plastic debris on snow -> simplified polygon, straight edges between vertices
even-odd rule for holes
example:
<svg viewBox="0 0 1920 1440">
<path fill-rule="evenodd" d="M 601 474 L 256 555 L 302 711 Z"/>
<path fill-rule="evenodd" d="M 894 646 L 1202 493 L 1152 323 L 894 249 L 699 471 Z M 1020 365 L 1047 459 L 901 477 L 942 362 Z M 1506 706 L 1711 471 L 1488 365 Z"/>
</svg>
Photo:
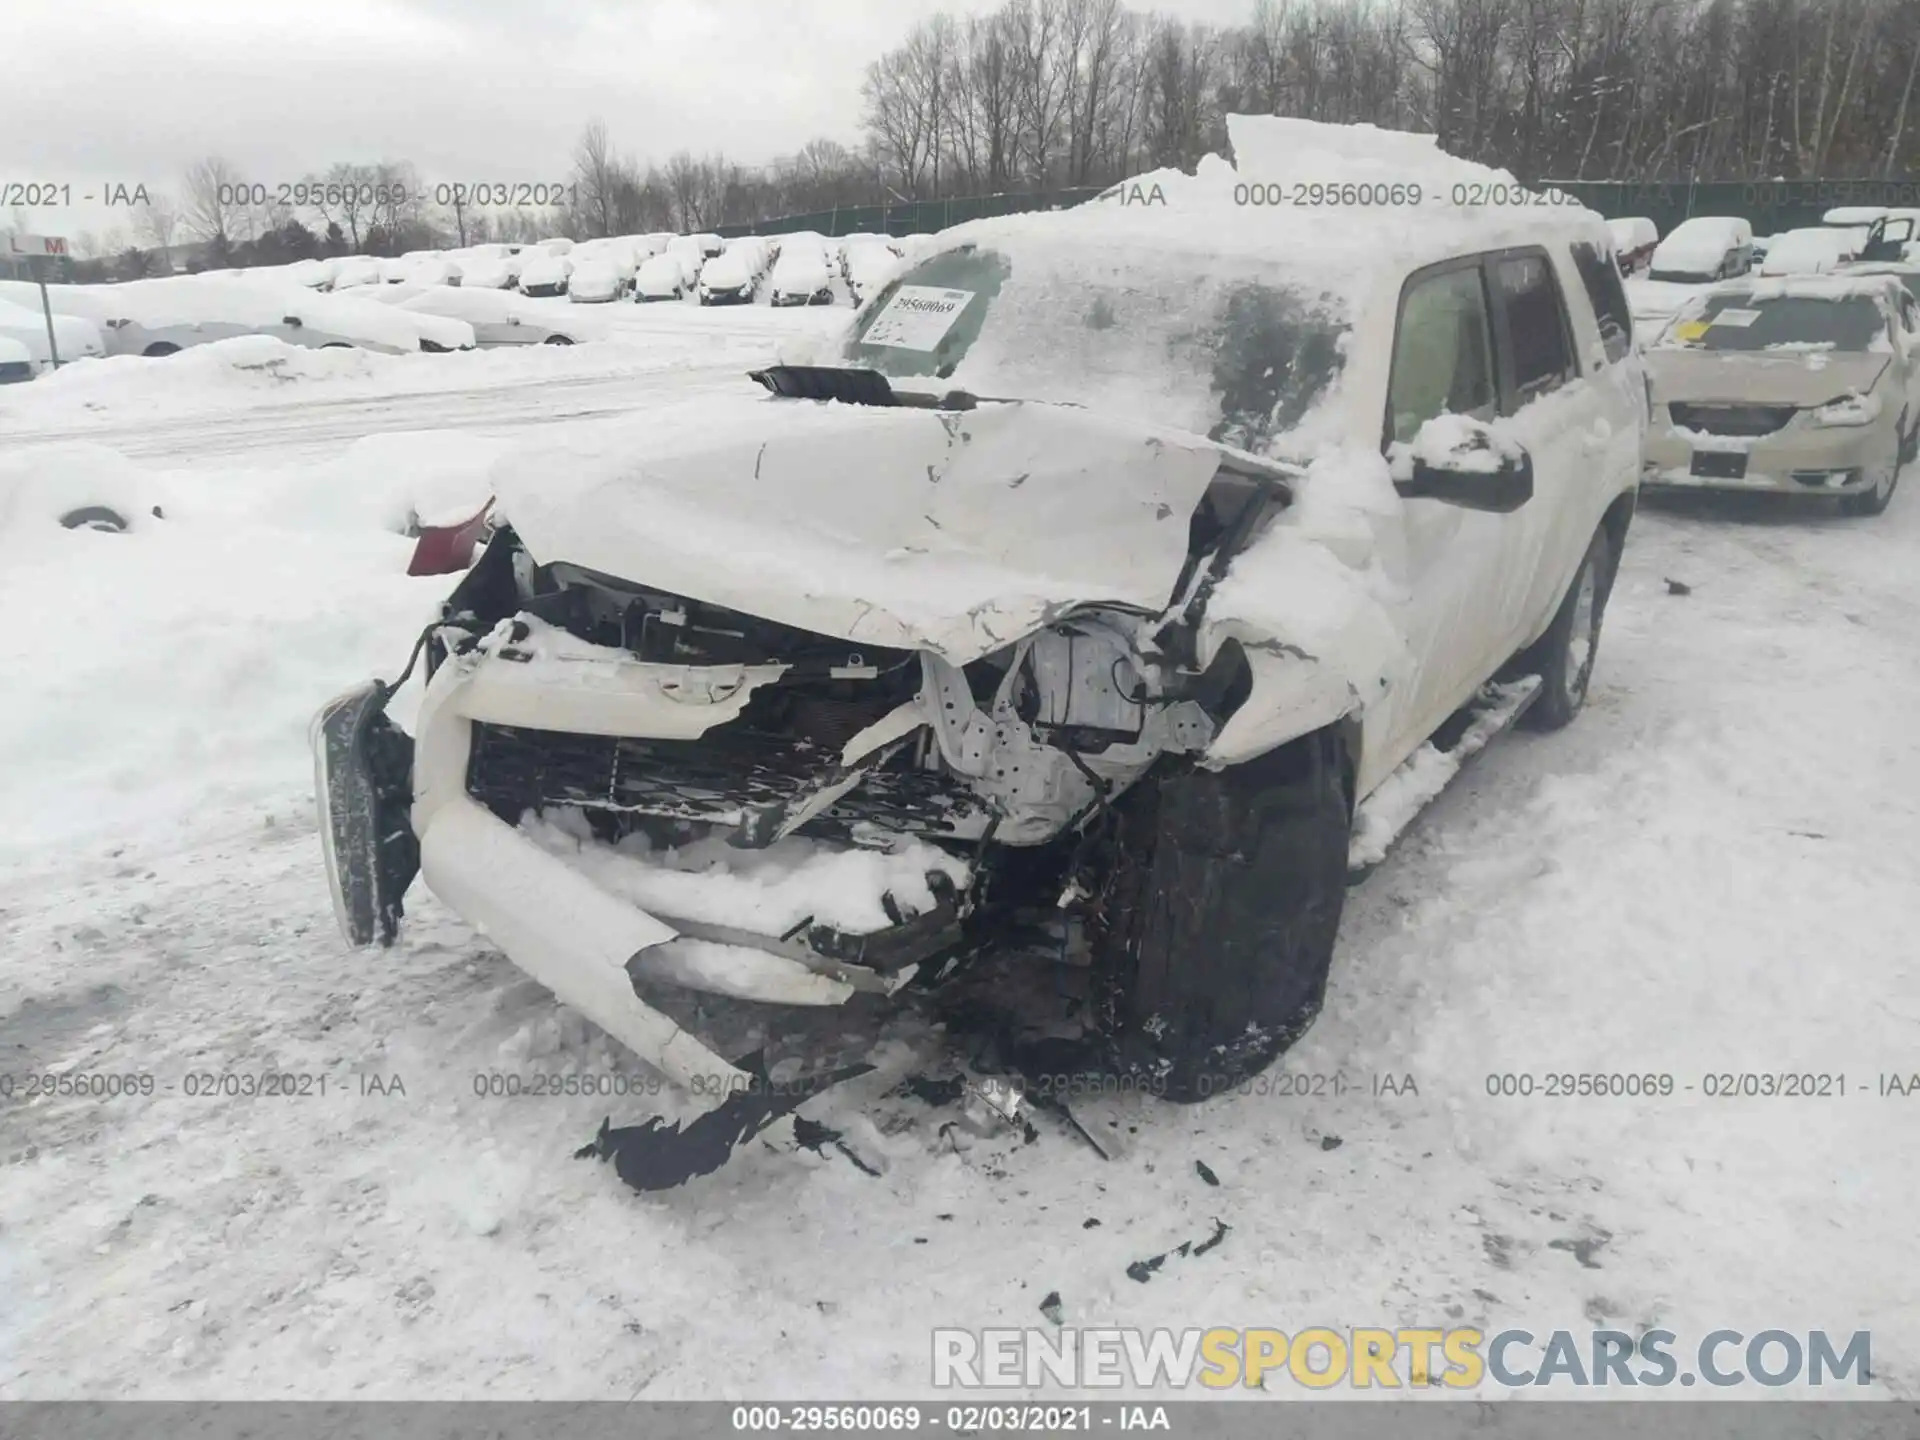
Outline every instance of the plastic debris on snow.
<svg viewBox="0 0 1920 1440">
<path fill-rule="evenodd" d="M 925 913 L 937 903 L 926 877 L 931 870 L 944 873 L 962 888 L 971 874 L 966 863 L 918 837 L 904 836 L 893 850 L 845 848 L 794 835 L 761 849 L 745 850 L 730 846 L 722 836 L 711 836 L 671 849 L 657 849 L 639 832 L 610 845 L 594 839 L 585 816 L 576 810 L 523 819 L 520 830 L 542 849 L 570 863 L 601 887 L 652 914 L 740 928 L 771 937 L 786 934 L 807 920 L 854 934 L 873 933 L 891 926 L 881 898 L 890 891 L 905 914 Z"/>
<path fill-rule="evenodd" d="M 612 1161 L 621 1180 L 637 1191 L 648 1192 L 669 1189 L 720 1169 L 738 1148 L 832 1085 L 870 1072 L 874 1067 L 864 1063 L 849 1065 L 808 1080 L 775 1082 L 768 1079 L 756 1056 L 741 1064 L 747 1081 L 712 1109 L 688 1121 L 669 1123 L 657 1115 L 636 1126 L 612 1127 L 610 1119 L 604 1120 L 594 1140 L 573 1153 L 576 1159 L 595 1158 Z"/>
</svg>

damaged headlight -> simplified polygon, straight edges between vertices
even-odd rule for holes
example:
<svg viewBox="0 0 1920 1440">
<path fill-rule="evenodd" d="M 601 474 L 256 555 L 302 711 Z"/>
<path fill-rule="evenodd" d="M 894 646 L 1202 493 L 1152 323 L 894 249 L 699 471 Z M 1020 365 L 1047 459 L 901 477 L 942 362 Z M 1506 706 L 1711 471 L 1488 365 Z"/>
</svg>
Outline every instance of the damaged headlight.
<svg viewBox="0 0 1920 1440">
<path fill-rule="evenodd" d="M 1877 394 L 1849 394 L 1822 404 L 1810 411 L 1813 425 L 1824 427 L 1850 427 L 1867 425 L 1877 419 L 1882 411 L 1882 401 Z"/>
</svg>

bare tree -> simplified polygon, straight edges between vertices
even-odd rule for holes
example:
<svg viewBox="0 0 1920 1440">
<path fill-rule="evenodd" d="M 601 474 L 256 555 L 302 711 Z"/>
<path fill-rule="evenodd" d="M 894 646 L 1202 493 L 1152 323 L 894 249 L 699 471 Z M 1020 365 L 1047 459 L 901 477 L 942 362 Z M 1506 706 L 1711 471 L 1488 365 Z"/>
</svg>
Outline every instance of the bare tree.
<svg viewBox="0 0 1920 1440">
<path fill-rule="evenodd" d="M 185 201 L 181 219 L 188 231 L 201 241 L 223 248 L 233 240 L 235 223 L 244 207 L 239 173 L 233 164 L 216 155 L 197 162 L 186 171 L 184 187 Z"/>
</svg>

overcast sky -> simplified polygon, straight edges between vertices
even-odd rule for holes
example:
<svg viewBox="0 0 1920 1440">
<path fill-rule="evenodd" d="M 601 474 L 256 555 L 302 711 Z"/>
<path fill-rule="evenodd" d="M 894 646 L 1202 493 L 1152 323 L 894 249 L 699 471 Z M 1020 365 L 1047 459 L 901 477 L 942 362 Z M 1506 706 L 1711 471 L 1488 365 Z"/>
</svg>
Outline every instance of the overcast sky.
<svg viewBox="0 0 1920 1440">
<path fill-rule="evenodd" d="M 678 149 L 723 150 L 741 163 L 763 163 L 820 135 L 857 140 L 864 67 L 929 14 L 989 12 L 999 0 L 0 0 L 0 189 L 23 182 L 71 186 L 74 205 L 26 213 L 30 230 L 70 235 L 128 224 L 128 211 L 102 208 L 103 187 L 117 183 L 177 195 L 185 166 L 210 154 L 226 156 L 246 179 L 273 187 L 341 161 L 411 160 L 425 183 L 561 180 L 587 119 L 602 116 L 620 150 L 661 160 Z M 1151 8 L 1215 24 L 1242 23 L 1254 0 L 1161 0 Z"/>
</svg>

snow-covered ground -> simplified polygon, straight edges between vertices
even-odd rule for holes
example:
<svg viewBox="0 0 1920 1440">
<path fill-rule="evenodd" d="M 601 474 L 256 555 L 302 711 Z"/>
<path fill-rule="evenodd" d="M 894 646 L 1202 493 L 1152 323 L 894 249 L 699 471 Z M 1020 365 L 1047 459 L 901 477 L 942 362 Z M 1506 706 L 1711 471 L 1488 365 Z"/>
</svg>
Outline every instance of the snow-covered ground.
<svg viewBox="0 0 1920 1440">
<path fill-rule="evenodd" d="M 600 1125 L 673 1109 L 670 1096 L 488 1096 L 492 1076 L 564 1073 L 645 1090 L 639 1069 L 417 888 L 402 944 L 363 955 L 338 940 L 318 859 L 305 724 L 322 700 L 371 673 L 393 674 L 448 580 L 406 578 L 405 510 L 449 504 L 508 432 L 648 406 L 739 375 L 822 313 L 629 309 L 657 331 L 539 356 L 344 357 L 339 376 L 193 378 L 180 357 L 113 380 L 74 371 L 0 397 L 0 467 L 58 463 L 163 498 L 165 517 L 123 535 L 63 531 L 24 515 L 0 524 L 0 1085 L 0 1362 L 0 1397 L 886 1397 L 926 1393 L 932 1325 L 1032 1325 L 1055 1290 L 1067 1324 L 1476 1327 L 1871 1330 L 1877 1390 L 1920 1398 L 1912 1201 L 1920 1182 L 1920 1100 L 1870 1094 L 1876 1076 L 1920 1071 L 1920 660 L 1920 497 L 1907 490 L 1878 521 L 1761 504 L 1643 505 L 1611 606 L 1588 711 L 1565 733 L 1496 739 L 1351 895 L 1326 1011 L 1282 1067 L 1350 1082 L 1304 1098 L 1268 1084 L 1197 1108 L 1125 1100 L 1127 1152 L 1109 1161 L 1048 1121 L 1031 1143 L 946 1126 L 953 1110 L 887 1091 L 903 1074 L 952 1072 L 966 1049 L 918 1010 L 826 1016 L 814 1043 L 881 1068 L 811 1104 L 880 1175 L 834 1152 L 749 1150 L 716 1176 L 643 1197 L 576 1151 Z M 1671 1073 L 1671 1099 L 1490 1097 L 1490 1073 Z M 1706 1075 L 1844 1072 L 1846 1098 L 1705 1098 Z M 152 1078 L 147 1095 L 23 1099 L 29 1074 Z M 295 1096 L 192 1095 L 201 1076 L 316 1076 Z M 1215 1233 L 1224 1242 L 1134 1281 L 1128 1264 Z M 1036 994 L 1073 981 L 1032 959 Z"/>
</svg>

